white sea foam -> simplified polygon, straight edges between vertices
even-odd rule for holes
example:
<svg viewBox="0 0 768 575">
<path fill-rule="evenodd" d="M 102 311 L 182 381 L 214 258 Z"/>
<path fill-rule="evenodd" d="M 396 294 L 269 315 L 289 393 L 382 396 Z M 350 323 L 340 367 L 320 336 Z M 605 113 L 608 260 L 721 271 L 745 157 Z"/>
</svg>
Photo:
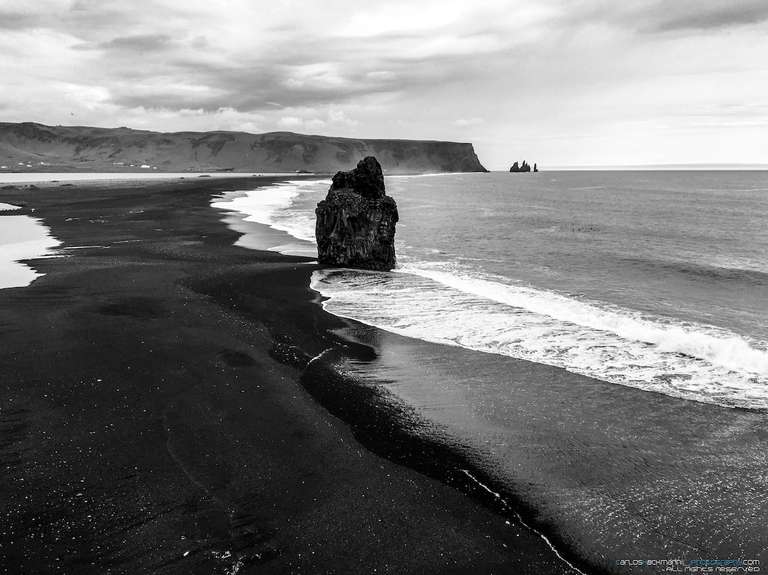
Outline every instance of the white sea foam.
<svg viewBox="0 0 768 575">
<path fill-rule="evenodd" d="M 623 339 L 656 345 L 660 351 L 687 355 L 730 370 L 738 371 L 743 370 L 758 374 L 768 375 L 768 351 L 755 348 L 738 335 L 710 326 L 678 324 L 660 317 L 644 318 L 640 313 L 603 304 L 594 304 L 563 296 L 552 292 L 507 284 L 500 278 L 494 281 L 431 269 L 407 266 L 403 271 L 432 279 L 447 286 L 571 324 L 615 334 Z"/>
<path fill-rule="evenodd" d="M 748 341 L 736 334 L 710 326 L 687 324 L 664 318 L 642 316 L 634 311 L 582 301 L 554 293 L 446 271 L 409 265 L 396 274 L 368 273 L 350 270 L 315 272 L 311 286 L 329 298 L 323 303 L 327 311 L 410 337 L 543 363 L 606 381 L 693 400 L 733 407 L 768 409 L 768 356 L 763 343 Z"/>
<path fill-rule="evenodd" d="M 226 192 L 210 205 L 215 208 L 236 212 L 244 215 L 244 221 L 264 224 L 276 230 L 282 231 L 303 242 L 314 243 L 314 212 L 306 207 L 295 208 L 295 203 L 303 194 L 316 193 L 326 188 L 331 182 L 327 180 L 298 180 L 289 181 L 271 186 L 245 191 Z M 263 249 L 276 249 L 283 246 L 264 246 Z M 296 252 L 295 246 L 287 249 L 290 253 Z"/>
<path fill-rule="evenodd" d="M 404 262 L 394 273 L 335 270 L 315 272 L 311 286 L 329 299 L 322 304 L 329 312 L 410 337 L 538 362 L 614 383 L 698 401 L 732 407 L 768 409 L 768 343 L 753 341 L 725 329 L 658 316 L 645 315 L 632 310 L 526 286 L 517 285 L 508 278 L 481 274 L 472 267 L 443 262 L 412 261 L 405 255 Z M 247 214 L 246 220 L 264 223 L 306 242 L 313 242 L 315 195 L 302 198 L 302 194 L 324 191 L 329 181 L 298 181 L 247 192 L 215 202 L 214 206 Z"/>
</svg>

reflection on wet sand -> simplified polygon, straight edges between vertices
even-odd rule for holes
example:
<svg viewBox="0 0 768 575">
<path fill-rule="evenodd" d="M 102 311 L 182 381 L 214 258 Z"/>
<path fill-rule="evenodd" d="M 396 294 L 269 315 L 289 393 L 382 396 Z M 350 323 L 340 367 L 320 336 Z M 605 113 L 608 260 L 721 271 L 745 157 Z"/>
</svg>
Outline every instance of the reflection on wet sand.
<svg viewBox="0 0 768 575">
<path fill-rule="evenodd" d="M 0 288 L 19 287 L 28 285 L 35 279 L 41 275 L 23 261 L 51 255 L 51 251 L 61 243 L 51 236 L 48 228 L 38 219 L 24 215 L 0 215 Z M 18 208 L 7 204 L 0 204 L 0 212 L 7 212 Z"/>
</svg>

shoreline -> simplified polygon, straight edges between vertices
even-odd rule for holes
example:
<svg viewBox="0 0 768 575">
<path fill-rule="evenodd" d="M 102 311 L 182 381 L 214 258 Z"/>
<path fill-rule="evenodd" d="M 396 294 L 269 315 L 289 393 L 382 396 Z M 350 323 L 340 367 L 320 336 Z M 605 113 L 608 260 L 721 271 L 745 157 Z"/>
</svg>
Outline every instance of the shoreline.
<svg viewBox="0 0 768 575">
<path fill-rule="evenodd" d="M 344 326 L 355 325 L 378 331 L 384 330 L 325 310 L 321 302 L 322 294 L 310 286 L 313 273 L 326 268 L 318 264 L 313 258 L 274 250 L 278 254 L 304 259 L 306 281 L 305 291 L 315 295 L 302 301 L 306 319 L 298 323 L 305 324 L 293 332 L 284 328 L 277 333 L 270 353 L 274 359 L 298 370 L 300 384 L 320 405 L 351 428 L 353 435 L 366 449 L 379 456 L 439 481 L 502 517 L 507 525 L 513 524 L 524 529 L 534 540 L 538 539 L 554 554 L 555 562 L 551 567 L 553 572 L 602 574 L 604 570 L 598 566 L 584 563 L 584 559 L 574 554 L 556 534 L 547 533 L 546 526 L 535 525 L 536 511 L 501 486 L 463 453 L 447 443 L 413 434 L 408 429 L 414 422 L 405 423 L 392 415 L 397 401 L 371 391 L 371 386 L 339 373 L 332 362 L 326 362 L 328 355 L 366 361 L 377 354 L 375 348 L 342 334 Z M 276 235 L 296 239 L 289 234 L 266 223 L 247 220 L 243 213 L 220 207 L 227 216 L 223 219 L 234 230 L 253 241 L 240 244 L 257 251 L 256 244 Z M 248 303 L 239 300 L 235 307 L 241 311 L 248 308 Z M 236 293 L 247 293 L 247 288 L 243 285 Z M 197 288 L 215 298 L 216 294 Z M 314 338 L 304 339 L 314 331 Z M 305 347 L 311 350 L 312 355 L 306 354 Z M 408 410 L 408 406 L 403 404 L 401 409 Z M 321 348 L 315 343 L 319 337 Z"/>
<path fill-rule="evenodd" d="M 738 469 L 715 463 L 705 445 L 719 445 L 746 465 L 744 474 L 761 463 L 753 454 L 763 436 L 757 427 L 764 415 L 674 399 L 571 374 L 560 369 L 506 357 L 499 373 L 514 374 L 509 394 L 517 405 L 509 417 L 519 420 L 519 445 L 512 444 L 521 466 L 536 473 L 506 482 L 458 430 L 422 416 L 423 406 L 393 394 L 393 381 L 425 383 L 423 394 L 450 381 L 429 381 L 418 365 L 431 354 L 446 364 L 445 373 L 456 379 L 460 364 L 493 375 L 493 361 L 479 352 L 406 338 L 325 312 L 309 282 L 318 266 L 309 258 L 256 250 L 259 237 L 273 239 L 277 233 L 266 225 L 249 221 L 258 240 L 247 248 L 235 246 L 243 231 L 227 227 L 228 212 L 210 207 L 210 202 L 223 192 L 240 189 L 240 182 L 204 180 L 116 186 L 46 187 L 0 191 L 0 200 L 32 211 L 53 230 L 65 231 L 63 257 L 30 262 L 38 269 L 54 272 L 19 290 L 0 290 L 0 323 L 21 336 L 0 357 L 4 365 L 13 365 L 20 353 L 26 358 L 17 373 L 46 393 L 41 381 L 53 378 L 72 343 L 42 343 L 25 316 L 29 308 L 57 321 L 36 325 L 40 331 L 75 327 L 86 331 L 76 337 L 80 371 L 94 364 L 114 372 L 111 362 L 130 362 L 131 354 L 114 345 L 132 336 L 146 340 L 142 327 L 156 332 L 153 343 L 175 359 L 155 358 L 143 377 L 176 381 L 160 427 L 182 430 L 180 448 L 169 438 L 159 442 L 185 480 L 171 474 L 170 485 L 191 484 L 228 519 L 216 518 L 207 528 L 217 535 L 189 552 L 192 569 L 213 566 L 273 572 L 324 565 L 338 572 L 354 565 L 338 546 L 334 554 L 305 563 L 285 563 L 300 538 L 316 547 L 340 528 L 361 553 L 373 554 L 368 567 L 394 561 L 392 571 L 445 572 L 449 555 L 455 570 L 571 573 L 568 563 L 587 574 L 638 572 L 615 564 L 616 553 L 596 554 L 583 546 L 601 520 L 595 502 L 574 492 L 555 505 L 530 487 L 538 472 L 559 482 L 617 488 L 621 531 L 656 529 L 664 542 L 667 525 L 634 509 L 631 475 L 657 482 L 660 489 L 643 494 L 643 505 L 686 519 L 685 511 L 749 523 L 735 512 L 751 493 L 759 493 L 760 478 L 740 478 Z M 270 504 L 243 472 L 251 460 L 277 463 L 281 472 L 266 479 L 271 498 L 287 500 L 284 511 L 250 511 L 251 499 L 269 508 Z M 399 517 L 398 529 L 365 544 L 350 524 L 366 525 L 381 512 Z M 693 465 L 713 467 L 706 473 L 723 475 L 709 487 L 724 482 L 730 489 L 699 498 L 695 477 L 674 478 Z M 243 395 L 219 394 L 237 383 L 237 394 L 250 394 L 244 375 L 270 398 L 281 397 L 279 404 L 265 406 L 243 403 Z M 364 510 L 335 484 L 353 482 L 370 498 L 370 484 L 379 486 L 378 500 Z M 301 538 L 291 528 L 294 517 L 321 509 L 335 525 L 319 527 L 317 517 Z M 248 416 L 219 430 L 208 413 L 230 413 L 247 410 Z M 683 416 L 698 430 L 678 439 L 666 433 Z M 319 475 L 323 493 L 334 492 L 333 504 L 306 494 Z M 328 446 L 345 445 L 346 455 L 335 454 L 335 472 L 325 469 Z M 638 555 L 668 554 L 667 546 L 649 541 Z M 699 532 L 702 553 L 723 534 Z M 420 489 L 421 496 L 402 504 L 403 485 Z M 177 348 L 187 335 L 201 340 L 193 350 Z M 293 422 L 297 409 L 311 412 L 310 424 Z M 565 457 L 560 448 L 574 442 L 586 447 Z M 319 429 L 324 431 L 322 445 L 306 451 Z M 463 543 L 449 550 L 443 538 L 458 535 Z M 404 558 L 417 541 L 423 558 Z M 289 490 L 281 482 L 300 472 L 301 478 Z M 412 517 L 430 518 L 428 537 L 423 523 L 411 525 Z M 70 209 L 94 217 L 70 221 Z M 399 365 L 392 365 L 392 350 L 405 353 Z M 251 456 L 232 448 L 250 442 Z M 754 541 L 738 549 L 753 557 Z M 122 397 L 107 394 L 100 398 L 109 405 Z M 193 381 L 194 394 L 187 398 L 187 381 Z M 380 376 L 395 368 L 392 382 Z M 286 180 L 263 179 L 265 187 Z M 130 380 L 126 383 L 141 388 L 147 382 Z M 213 461 L 201 463 L 197 449 Z M 554 467 L 547 462 L 553 452 L 558 458 Z M 238 497 L 225 496 L 234 484 Z M 43 350 L 42 365 L 32 355 Z M 16 429 L 18 420 L 0 422 Z M 164 543 L 159 555 L 173 553 Z M 264 544 L 254 551 L 253 536 Z M 184 513 L 176 524 L 189 525 Z M 270 421 L 258 427 L 253 417 Z M 143 489 L 159 488 L 153 479 Z M 140 461 L 148 456 L 127 451 Z M 235 470 L 227 458 L 241 462 Z M 107 357 L 93 359 L 104 348 Z M 101 487 L 112 498 L 112 486 Z M 241 518 L 240 505 L 250 510 Z"/>
<path fill-rule="evenodd" d="M 156 572 L 283 572 L 293 570 L 468 571 L 567 572 L 541 541 L 451 487 L 363 450 L 346 426 L 307 395 L 296 370 L 273 360 L 294 357 L 300 362 L 329 342 L 324 329 L 340 326 L 311 301 L 308 259 L 233 247 L 238 236 L 208 204 L 215 193 L 237 188 L 238 179 L 130 185 L 39 186 L 33 189 L 2 189 L 0 199 L 44 220 L 66 256 L 28 262 L 44 275 L 27 287 L 0 290 L 0 320 L 7 340 L 0 357 L 6 375 L 0 398 L 5 439 L 0 455 L 7 471 L 2 479 L 7 523 L 2 564 L 45 573 L 60 565 L 83 573 L 150 569 Z"/>
<path fill-rule="evenodd" d="M 501 516 L 507 521 L 521 526 L 536 538 L 540 538 L 562 564 L 566 572 L 595 575 L 609 572 L 595 564 L 586 562 L 584 557 L 575 554 L 559 534 L 551 531 L 551 525 L 537 525 L 538 510 L 525 503 L 520 497 L 486 472 L 473 457 L 472 449 L 468 446 L 435 437 L 428 432 L 431 423 L 411 413 L 412 407 L 384 391 L 373 391 L 371 382 L 362 382 L 343 373 L 328 358 L 340 353 L 338 349 L 330 348 L 311 359 L 301 378 L 302 383 L 310 394 L 323 406 L 351 426 L 356 438 L 369 450 L 389 460 L 416 470 L 455 489 Z M 333 334 L 339 338 L 342 348 L 353 348 L 352 356 L 358 361 L 365 362 L 377 354 L 376 349 L 337 332 Z M 334 316 L 351 325 L 361 325 L 374 330 L 380 329 L 351 319 Z"/>
<path fill-rule="evenodd" d="M 108 185 L 138 183 L 144 184 L 151 183 L 170 183 L 174 181 L 194 182 L 198 180 L 239 180 L 237 181 L 272 179 L 283 181 L 287 179 L 302 179 L 322 176 L 327 174 L 299 173 L 301 174 L 289 173 L 214 172 L 101 172 L 4 172 L 0 171 L 0 188 L 9 189 L 14 186 L 19 185 L 28 187 L 35 186 L 50 186 L 55 184 L 61 187 L 70 187 L 74 185 L 86 185 L 103 184 Z M 27 175 L 31 178 L 21 178 Z"/>
<path fill-rule="evenodd" d="M 686 400 L 571 373 L 557 367 L 401 336 L 352 320 L 341 319 L 347 333 L 335 333 L 360 356 L 345 363 L 327 353 L 313 359 L 312 370 L 326 362 L 313 395 L 351 425 L 363 443 L 374 451 L 449 483 L 462 466 L 475 470 L 484 466 L 479 485 L 491 495 L 490 507 L 500 510 L 496 498 L 507 498 L 537 529 L 558 541 L 556 547 L 579 565 L 590 564 L 613 573 L 627 572 L 617 566 L 620 558 L 672 554 L 677 557 L 724 556 L 735 552 L 762 558 L 765 547 L 759 512 L 743 518 L 736 510 L 750 506 L 764 483 L 759 474 L 766 457 L 760 451 L 763 410 L 735 408 Z M 502 383 L 492 396 L 508 403 L 506 416 L 520 424 L 487 421 L 459 412 L 440 414 L 442 402 L 456 401 L 468 409 L 483 406 L 462 395 L 461 382 L 456 385 L 455 395 L 442 393 L 449 383 L 482 372 L 480 379 Z M 505 440 L 511 457 L 496 470 L 502 455 L 482 453 L 484 440 Z M 419 457 L 416 446 L 440 451 L 441 455 Z M 442 381 L 434 374 L 435 358 L 449 367 L 441 371 Z M 380 431 L 395 428 L 388 443 L 378 438 Z M 425 439 L 422 435 L 429 426 L 445 426 Z M 467 372 L 453 356 L 466 358 Z M 369 422 L 385 419 L 390 418 L 368 430 Z M 340 374 L 338 385 L 327 384 Z M 427 361 L 429 369 L 414 368 Z M 355 332 L 364 332 L 362 344 Z M 452 468 L 443 461 L 458 461 Z M 478 491 L 464 486 L 463 492 Z"/>
<path fill-rule="evenodd" d="M 527 535 L 529 544 L 544 549 L 552 555 L 548 573 L 587 573 L 595 575 L 609 572 L 573 553 L 558 534 L 550 532 L 547 525 L 538 525 L 534 519 L 538 512 L 500 484 L 473 461 L 468 449 L 416 433 L 415 429 L 428 423 L 409 416 L 410 407 L 382 390 L 370 381 L 364 382 L 349 375 L 336 367 L 334 360 L 340 359 L 367 362 L 377 355 L 375 348 L 342 333 L 347 327 L 357 325 L 373 331 L 380 329 L 324 311 L 319 300 L 321 294 L 307 287 L 306 291 L 314 293 L 315 298 L 303 298 L 301 304 L 303 312 L 286 326 L 278 316 L 270 320 L 272 325 L 281 324 L 273 334 L 275 341 L 269 353 L 274 359 L 296 370 L 302 386 L 318 404 L 349 427 L 356 440 L 371 453 L 436 480 L 500 517 L 508 526 L 517 528 L 516 538 Z M 234 278 L 229 283 L 240 297 L 231 298 L 200 285 L 193 288 L 242 312 L 262 313 L 266 310 L 252 307 L 246 286 L 237 284 Z M 302 275 L 308 277 L 321 266 L 307 261 Z M 524 564 L 516 567 L 534 569 L 533 565 Z"/>
</svg>

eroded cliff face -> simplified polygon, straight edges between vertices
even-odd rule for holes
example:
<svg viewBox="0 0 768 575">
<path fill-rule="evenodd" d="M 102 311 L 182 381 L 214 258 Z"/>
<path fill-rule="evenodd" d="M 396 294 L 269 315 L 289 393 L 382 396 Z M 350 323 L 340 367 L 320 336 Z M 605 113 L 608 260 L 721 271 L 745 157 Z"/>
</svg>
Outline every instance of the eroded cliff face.
<svg viewBox="0 0 768 575">
<path fill-rule="evenodd" d="M 291 172 L 299 170 L 326 173 L 349 169 L 355 160 L 367 156 L 375 156 L 388 174 L 440 172 L 485 172 L 470 143 L 411 140 L 387 140 L 342 138 L 281 132 L 254 134 L 239 132 L 188 132 L 162 133 L 124 128 L 109 129 L 86 127 L 48 126 L 32 123 L 0 123 L 0 169 L 23 171 L 140 171 L 144 169 L 163 171 L 205 171 L 220 170 L 240 172 Z"/>
<path fill-rule="evenodd" d="M 394 241 L 396 224 L 399 218 L 395 200 L 386 195 L 382 170 L 376 158 L 369 156 L 360 161 L 355 169 L 347 172 L 338 172 L 334 177 L 326 198 L 318 203 L 316 210 L 316 237 L 318 248 L 318 260 L 320 264 L 376 270 L 391 270 L 396 264 Z"/>
</svg>

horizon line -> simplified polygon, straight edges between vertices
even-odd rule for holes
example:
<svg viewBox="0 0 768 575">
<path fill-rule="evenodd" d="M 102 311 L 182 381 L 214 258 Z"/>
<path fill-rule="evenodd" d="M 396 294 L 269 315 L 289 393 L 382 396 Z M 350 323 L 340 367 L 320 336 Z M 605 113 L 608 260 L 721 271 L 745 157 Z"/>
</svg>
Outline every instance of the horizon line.
<svg viewBox="0 0 768 575">
<path fill-rule="evenodd" d="M 635 170 L 711 170 L 715 171 L 740 170 L 768 170 L 768 163 L 694 163 L 641 164 L 618 164 L 596 165 L 567 165 L 543 166 L 539 165 L 540 170 L 559 171 L 580 171 Z"/>
</svg>

